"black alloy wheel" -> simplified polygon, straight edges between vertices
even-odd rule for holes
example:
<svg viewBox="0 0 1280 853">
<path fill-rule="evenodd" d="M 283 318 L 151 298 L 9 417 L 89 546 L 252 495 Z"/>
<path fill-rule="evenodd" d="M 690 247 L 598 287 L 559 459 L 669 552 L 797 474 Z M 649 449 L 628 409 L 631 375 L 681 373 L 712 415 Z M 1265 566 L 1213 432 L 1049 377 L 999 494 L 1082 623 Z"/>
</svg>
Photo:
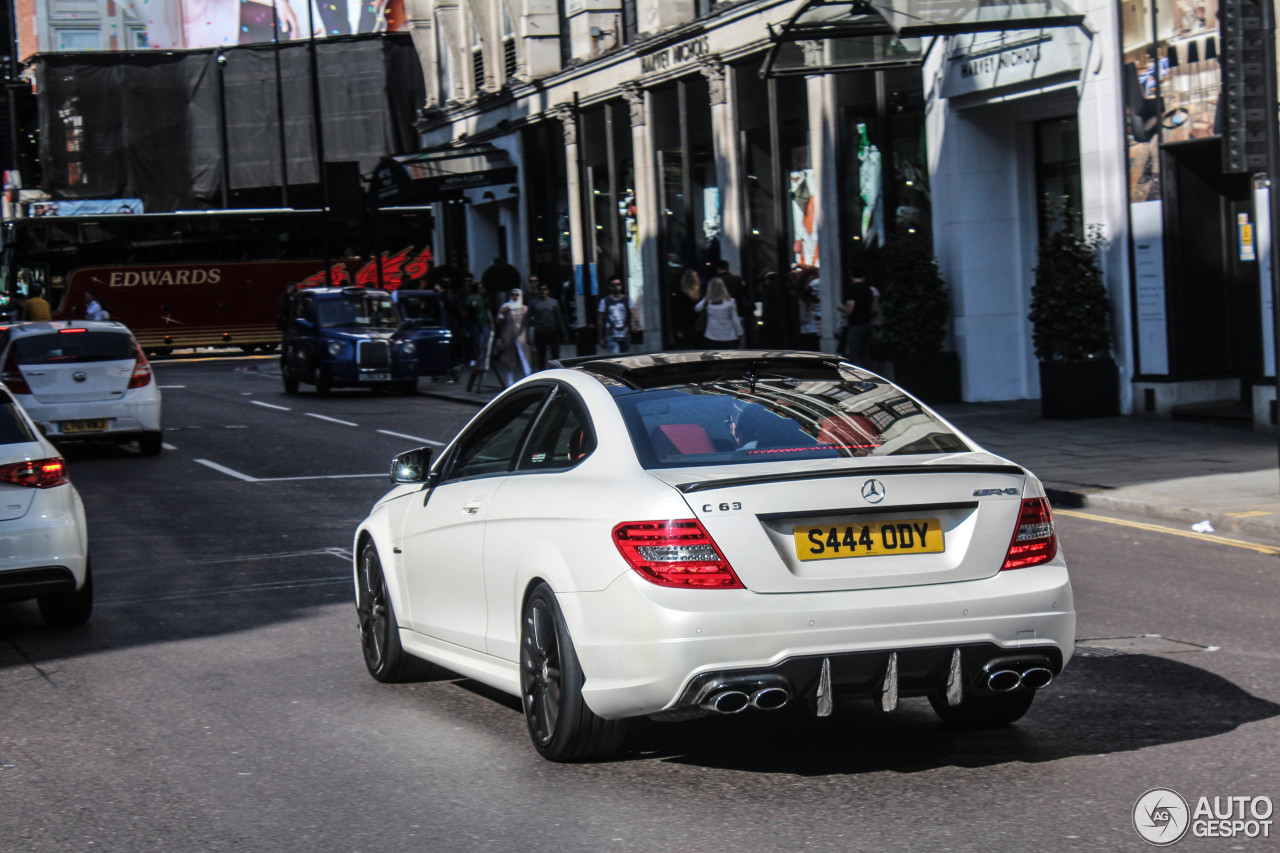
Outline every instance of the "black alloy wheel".
<svg viewBox="0 0 1280 853">
<path fill-rule="evenodd" d="M 549 760 L 561 762 L 605 757 L 619 750 L 624 734 L 625 722 L 600 718 L 588 708 L 580 693 L 585 679 L 571 640 L 553 593 L 546 584 L 541 584 L 529 595 L 522 618 L 520 671 L 522 706 L 531 738 L 537 751 Z"/>
<path fill-rule="evenodd" d="M 358 565 L 356 606 L 361 643 L 367 669 L 376 680 L 386 683 L 400 682 L 425 677 L 430 671 L 430 664 L 414 657 L 403 649 L 400 643 L 397 622 L 386 584 L 377 550 L 372 542 L 366 542 L 360 554 Z"/>
</svg>

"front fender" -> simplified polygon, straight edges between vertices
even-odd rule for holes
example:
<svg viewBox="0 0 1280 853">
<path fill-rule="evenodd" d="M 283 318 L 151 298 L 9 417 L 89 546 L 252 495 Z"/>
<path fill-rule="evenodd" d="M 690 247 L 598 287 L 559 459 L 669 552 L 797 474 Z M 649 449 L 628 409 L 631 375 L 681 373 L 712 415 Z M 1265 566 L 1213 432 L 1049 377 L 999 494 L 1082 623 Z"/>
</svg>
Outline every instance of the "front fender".
<svg viewBox="0 0 1280 853">
<path fill-rule="evenodd" d="M 378 551 L 390 599 L 400 625 L 405 626 L 411 623 L 411 614 L 404 573 L 403 560 L 396 547 L 402 525 L 403 516 L 412 502 L 412 496 L 421 494 L 421 487 L 399 487 L 382 499 L 356 529 L 353 540 L 352 563 L 353 593 L 358 593 L 360 552 L 366 541 L 371 541 Z"/>
</svg>

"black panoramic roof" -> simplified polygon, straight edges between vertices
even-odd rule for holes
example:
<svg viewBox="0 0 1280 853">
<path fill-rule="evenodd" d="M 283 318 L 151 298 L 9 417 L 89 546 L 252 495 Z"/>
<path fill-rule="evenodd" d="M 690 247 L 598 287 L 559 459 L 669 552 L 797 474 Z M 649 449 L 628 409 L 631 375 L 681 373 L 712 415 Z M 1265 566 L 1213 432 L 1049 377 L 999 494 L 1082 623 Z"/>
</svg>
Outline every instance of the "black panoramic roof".
<svg viewBox="0 0 1280 853">
<path fill-rule="evenodd" d="M 730 350 L 669 352 L 608 357 L 588 356 L 560 360 L 558 365 L 590 373 L 611 386 L 639 390 L 740 379 L 744 380 L 774 378 L 814 380 L 819 379 L 840 380 L 861 372 L 835 355 L 822 353 L 769 350 Z"/>
</svg>

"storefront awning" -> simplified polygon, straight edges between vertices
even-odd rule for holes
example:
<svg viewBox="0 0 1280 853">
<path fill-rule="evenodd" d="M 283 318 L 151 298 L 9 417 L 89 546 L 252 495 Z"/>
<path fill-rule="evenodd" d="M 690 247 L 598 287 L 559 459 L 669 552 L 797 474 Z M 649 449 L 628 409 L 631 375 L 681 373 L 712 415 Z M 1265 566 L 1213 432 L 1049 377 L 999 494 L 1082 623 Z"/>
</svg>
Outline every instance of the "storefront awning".
<svg viewBox="0 0 1280 853">
<path fill-rule="evenodd" d="M 421 204 L 459 198 L 465 190 L 478 187 L 516 183 L 519 173 L 504 150 L 488 144 L 455 149 L 382 158 L 374 173 L 373 188 L 378 206 Z"/>
<path fill-rule="evenodd" d="M 920 64 L 926 51 L 922 40 L 930 37 L 1060 27 L 1083 27 L 1085 18 L 1064 0 L 808 0 L 785 25 L 778 29 L 769 28 L 773 44 L 760 71 L 763 77 L 796 74 L 816 74 L 881 67 L 910 66 Z"/>
</svg>

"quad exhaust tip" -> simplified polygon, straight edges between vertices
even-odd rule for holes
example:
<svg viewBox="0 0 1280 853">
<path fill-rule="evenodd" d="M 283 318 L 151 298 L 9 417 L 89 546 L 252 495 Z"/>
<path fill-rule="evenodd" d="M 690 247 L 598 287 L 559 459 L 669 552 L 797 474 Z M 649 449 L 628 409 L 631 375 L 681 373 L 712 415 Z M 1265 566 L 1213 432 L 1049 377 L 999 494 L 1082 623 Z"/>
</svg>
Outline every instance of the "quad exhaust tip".
<svg viewBox="0 0 1280 853">
<path fill-rule="evenodd" d="M 1018 688 L 1039 689 L 1047 686 L 1054 680 L 1054 674 L 1049 668 L 1041 666 L 1033 666 L 1021 671 L 1014 669 L 999 669 L 988 673 L 986 680 L 986 687 L 994 692 L 1000 693 L 1009 692 Z"/>
<path fill-rule="evenodd" d="M 724 715 L 738 714 L 750 707 L 765 711 L 776 710 L 785 706 L 792 698 L 788 689 L 778 686 L 769 686 L 757 690 L 749 694 L 741 690 L 731 689 L 720 690 L 712 694 L 700 705 L 701 709 Z"/>
</svg>

